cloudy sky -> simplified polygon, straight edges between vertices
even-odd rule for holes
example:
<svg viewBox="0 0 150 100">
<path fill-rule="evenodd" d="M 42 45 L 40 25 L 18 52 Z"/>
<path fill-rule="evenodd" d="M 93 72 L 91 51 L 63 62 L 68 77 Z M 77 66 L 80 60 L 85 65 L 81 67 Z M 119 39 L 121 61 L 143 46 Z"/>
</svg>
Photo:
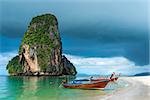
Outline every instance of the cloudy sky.
<svg viewBox="0 0 150 100">
<path fill-rule="evenodd" d="M 88 74 L 92 73 L 92 74 L 100 72 L 111 73 L 112 71 L 116 71 L 121 72 L 127 74 L 143 72 L 149 70 L 149 22 L 149 11 L 148 0 L 85 0 L 37 0 L 12 0 L 14 1 L 6 0 L 1 0 L 0 3 L 0 40 L 0 63 L 1 73 L 6 74 L 5 67 L 9 59 L 16 54 L 20 43 L 24 33 L 27 29 L 27 27 L 32 18 L 33 17 L 42 14 L 46 13 L 50 13 L 54 14 L 57 18 L 59 22 L 59 29 L 61 36 L 63 44 L 63 53 L 67 55 L 72 62 L 76 65 L 78 72 Z M 89 73 L 88 69 L 93 70 Z"/>
</svg>

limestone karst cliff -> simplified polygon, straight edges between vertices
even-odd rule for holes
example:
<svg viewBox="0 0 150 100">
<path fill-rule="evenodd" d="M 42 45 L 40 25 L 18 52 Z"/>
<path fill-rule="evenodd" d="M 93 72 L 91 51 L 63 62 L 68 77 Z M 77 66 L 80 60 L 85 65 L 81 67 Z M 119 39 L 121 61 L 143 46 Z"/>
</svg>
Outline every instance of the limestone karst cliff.
<svg viewBox="0 0 150 100">
<path fill-rule="evenodd" d="M 26 31 L 22 40 L 22 42 L 19 49 L 18 55 L 15 57 L 8 63 L 7 68 L 8 72 L 12 75 L 76 75 L 76 70 L 74 66 L 64 55 L 62 57 L 62 44 L 60 36 L 58 29 L 58 24 L 57 20 L 55 16 L 51 14 L 46 14 L 44 15 L 38 16 L 33 18 L 28 27 L 27 31 Z"/>
</svg>

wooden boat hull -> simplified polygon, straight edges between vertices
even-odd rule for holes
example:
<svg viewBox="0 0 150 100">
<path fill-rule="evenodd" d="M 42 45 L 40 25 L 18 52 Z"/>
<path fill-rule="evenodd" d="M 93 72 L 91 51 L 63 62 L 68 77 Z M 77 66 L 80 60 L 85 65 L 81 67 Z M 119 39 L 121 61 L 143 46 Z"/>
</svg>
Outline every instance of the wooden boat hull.
<svg viewBox="0 0 150 100">
<path fill-rule="evenodd" d="M 64 84 L 62 85 L 66 88 L 69 88 L 76 89 L 74 88 L 79 89 L 99 89 L 107 87 L 106 86 L 109 82 L 109 80 L 104 80 L 102 81 L 94 82 L 83 84 Z"/>
</svg>

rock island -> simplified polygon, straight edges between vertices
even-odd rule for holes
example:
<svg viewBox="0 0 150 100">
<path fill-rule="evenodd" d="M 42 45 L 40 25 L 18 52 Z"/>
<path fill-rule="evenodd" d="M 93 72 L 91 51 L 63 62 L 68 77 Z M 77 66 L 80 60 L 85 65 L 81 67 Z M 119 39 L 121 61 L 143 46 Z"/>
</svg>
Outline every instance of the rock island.
<svg viewBox="0 0 150 100">
<path fill-rule="evenodd" d="M 22 40 L 18 51 L 18 55 L 11 59 L 8 64 L 6 68 L 7 68 L 9 74 L 12 75 L 53 75 L 57 76 L 64 75 L 76 75 L 76 73 L 77 73 L 74 65 L 63 55 L 62 54 L 62 44 L 61 39 L 58 28 L 58 22 L 55 16 L 51 14 L 45 14 L 33 18 L 29 25 L 27 30 L 24 35 Z"/>
</svg>

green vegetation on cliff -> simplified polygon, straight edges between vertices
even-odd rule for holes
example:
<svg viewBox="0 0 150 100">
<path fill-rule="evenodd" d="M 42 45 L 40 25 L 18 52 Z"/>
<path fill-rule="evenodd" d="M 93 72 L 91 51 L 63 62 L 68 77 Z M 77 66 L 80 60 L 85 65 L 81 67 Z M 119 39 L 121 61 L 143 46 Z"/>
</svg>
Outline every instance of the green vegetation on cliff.
<svg viewBox="0 0 150 100">
<path fill-rule="evenodd" d="M 56 24 L 57 24 L 55 16 L 50 14 L 45 14 L 45 15 L 34 17 L 30 23 L 29 29 L 28 30 L 25 34 L 22 40 L 22 44 L 21 46 L 24 44 L 26 44 L 30 46 L 37 45 L 41 46 L 42 45 L 46 45 L 52 47 L 50 48 L 54 48 L 55 46 L 53 42 L 53 39 L 59 38 L 58 36 L 58 32 L 55 31 L 54 26 Z M 52 32 L 50 33 L 54 35 L 52 36 L 50 35 L 49 30 Z M 22 51 L 20 50 L 19 50 L 20 53 Z M 19 48 L 21 49 L 21 47 Z"/>
<path fill-rule="evenodd" d="M 44 20 L 48 25 L 55 25 L 54 21 L 57 20 L 55 16 L 51 14 L 45 14 L 43 15 L 39 15 L 41 16 L 34 17 L 30 23 L 30 25 L 34 24 L 35 23 L 43 23 Z"/>
<path fill-rule="evenodd" d="M 14 56 L 16 57 L 12 58 L 11 62 L 10 60 L 6 68 L 10 74 L 13 74 L 17 72 L 18 73 L 24 72 L 23 71 L 23 69 L 20 63 L 19 62 L 19 56 Z"/>
<path fill-rule="evenodd" d="M 39 64 L 40 64 L 41 71 L 45 72 L 48 65 L 48 62 L 50 58 L 49 59 L 49 55 L 46 55 L 50 52 L 41 48 L 40 47 L 37 51 L 38 56 L 39 60 Z"/>
<path fill-rule="evenodd" d="M 27 31 L 24 36 L 22 40 L 22 43 L 20 47 L 19 52 L 20 54 L 22 51 L 22 45 L 27 44 L 31 48 L 35 46 L 37 47 L 36 51 L 38 55 L 39 63 L 41 70 L 45 72 L 48 65 L 47 65 L 50 58 L 49 59 L 49 55 L 48 57 L 47 54 L 51 54 L 52 47 L 53 48 L 57 47 L 58 46 L 54 43 L 54 39 L 55 40 L 59 38 L 58 35 L 59 33 L 54 29 L 55 25 L 57 25 L 56 19 L 54 15 L 47 14 L 45 15 L 34 17 L 30 23 L 30 24 Z"/>
</svg>

